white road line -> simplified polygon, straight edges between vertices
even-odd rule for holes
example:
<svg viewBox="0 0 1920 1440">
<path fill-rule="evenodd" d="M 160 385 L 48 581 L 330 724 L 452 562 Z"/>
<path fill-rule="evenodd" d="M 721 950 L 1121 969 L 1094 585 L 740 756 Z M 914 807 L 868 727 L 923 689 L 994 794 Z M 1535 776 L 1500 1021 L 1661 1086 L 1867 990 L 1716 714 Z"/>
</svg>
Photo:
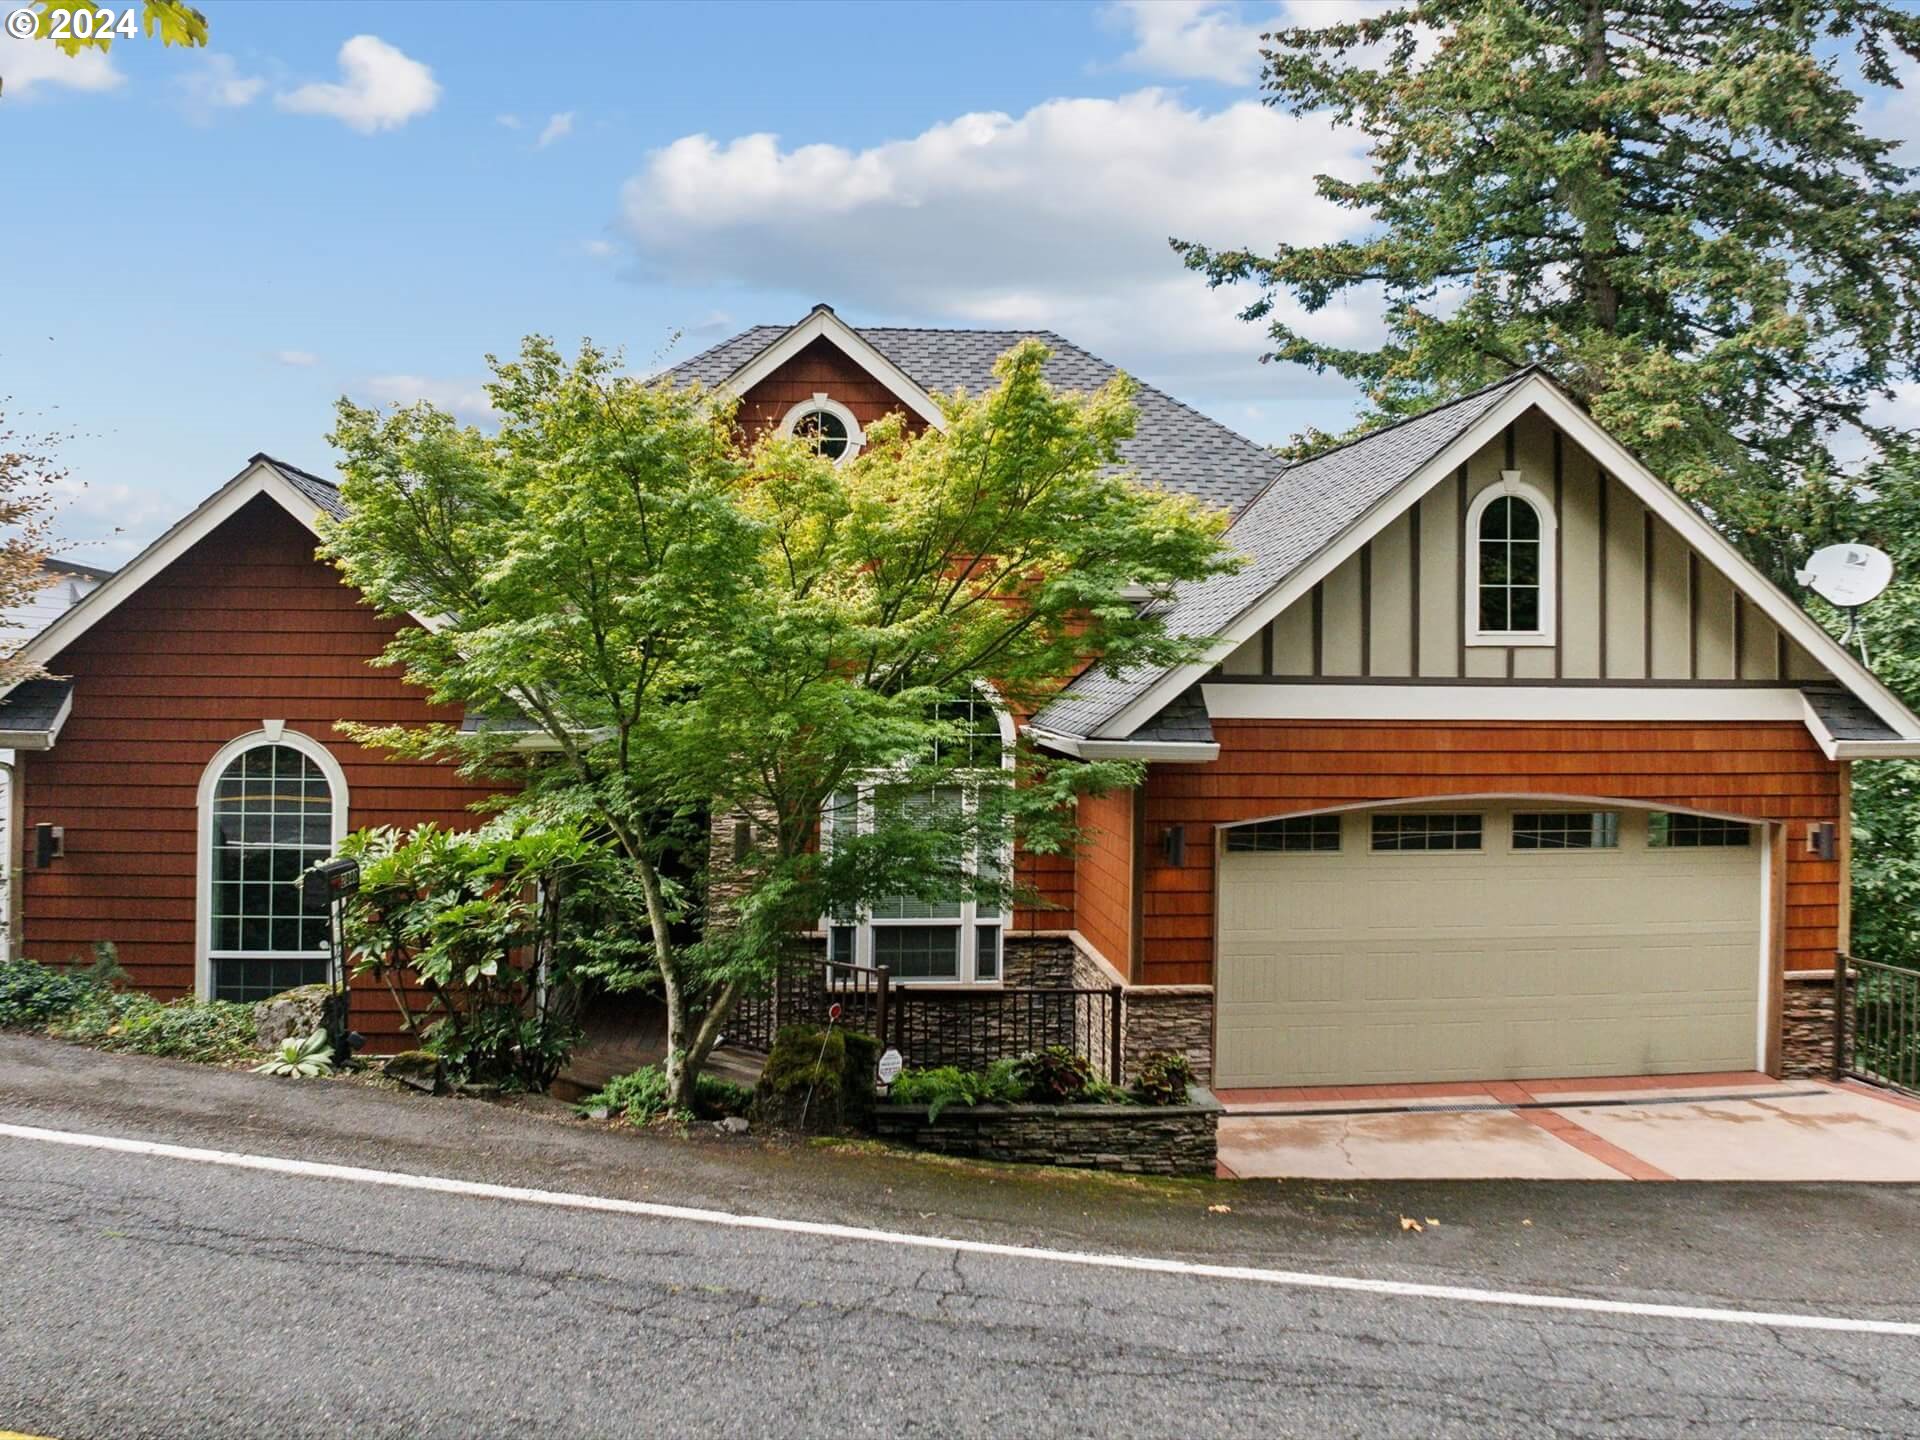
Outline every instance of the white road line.
<svg viewBox="0 0 1920 1440">
<path fill-rule="evenodd" d="M 1920 1322 L 1688 1306 L 1485 1289 L 1194 1262 L 1148 1256 L 1072 1251 L 917 1234 L 842 1224 L 752 1215 L 586 1194 L 510 1186 L 0 1123 L 0 1137 L 301 1177 L 806 1236 L 1097 1268 L 1247 1282 L 1304 1289 L 1531 1309 L 1747 1326 L 1920 1338 Z"/>
</svg>

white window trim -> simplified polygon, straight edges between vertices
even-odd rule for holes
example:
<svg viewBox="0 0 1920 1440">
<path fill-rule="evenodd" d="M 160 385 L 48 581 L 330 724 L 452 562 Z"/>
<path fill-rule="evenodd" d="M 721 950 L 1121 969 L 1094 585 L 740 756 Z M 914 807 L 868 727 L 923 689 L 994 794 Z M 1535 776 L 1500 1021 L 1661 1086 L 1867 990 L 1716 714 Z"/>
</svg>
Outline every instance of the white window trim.
<svg viewBox="0 0 1920 1440">
<path fill-rule="evenodd" d="M 1012 923 L 1011 909 L 988 910 L 972 895 L 961 898 L 958 917 L 902 919 L 877 919 L 864 910 L 854 922 L 854 966 L 874 969 L 874 929 L 932 926 L 955 928 L 961 932 L 956 976 L 889 976 L 890 985 L 938 987 L 962 986 L 996 988 L 1005 984 L 1006 938 Z M 1012 769 L 1016 736 L 1013 718 L 1001 699 L 982 686 L 982 698 L 991 704 L 1002 734 L 1002 769 Z M 983 977 L 978 974 L 978 935 L 982 925 L 993 925 L 999 928 L 999 949 L 995 974 Z M 861 784 L 854 787 L 857 797 L 855 825 L 864 830 L 872 825 L 871 785 Z M 831 961 L 834 928 L 848 928 L 847 923 L 825 915 L 819 922 L 827 941 L 826 958 Z M 1002 848 L 999 860 L 1002 874 L 1011 874 L 1014 859 L 1011 837 Z M 969 807 L 977 802 L 970 792 L 963 789 L 962 804 Z"/>
<path fill-rule="evenodd" d="M 800 402 L 789 409 L 779 423 L 779 434 L 792 435 L 798 423 L 808 415 L 817 412 L 825 412 L 840 420 L 847 432 L 847 447 L 834 463 L 845 464 L 858 454 L 864 445 L 864 430 L 851 410 L 823 392 L 817 392 L 810 398 Z"/>
<path fill-rule="evenodd" d="M 1465 644 L 1475 647 L 1542 647 L 1556 644 L 1557 612 L 1557 516 L 1546 493 L 1522 479 L 1518 470 L 1505 470 L 1499 482 L 1486 487 L 1469 503 L 1464 524 L 1467 545 L 1465 564 Z M 1519 498 L 1533 506 L 1540 523 L 1539 603 L 1540 627 L 1531 631 L 1487 631 L 1480 628 L 1480 527 L 1482 514 L 1496 499 Z"/>
<path fill-rule="evenodd" d="M 329 784 L 332 798 L 332 843 L 336 849 L 348 831 L 349 797 L 345 772 L 325 746 L 302 733 L 286 729 L 282 721 L 264 721 L 261 728 L 234 738 L 216 752 L 203 771 L 197 791 L 197 817 L 195 991 L 201 1001 L 213 998 L 212 892 L 213 801 L 218 780 L 235 759 L 253 749 L 270 745 L 286 746 L 303 754 L 318 766 Z"/>
</svg>

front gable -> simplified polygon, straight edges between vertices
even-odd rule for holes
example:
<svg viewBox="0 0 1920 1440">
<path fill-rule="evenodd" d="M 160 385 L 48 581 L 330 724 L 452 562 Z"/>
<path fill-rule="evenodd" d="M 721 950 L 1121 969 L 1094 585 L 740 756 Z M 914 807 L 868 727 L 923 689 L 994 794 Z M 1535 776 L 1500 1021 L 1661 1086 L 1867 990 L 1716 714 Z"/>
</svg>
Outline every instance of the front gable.
<svg viewBox="0 0 1920 1440">
<path fill-rule="evenodd" d="M 1473 453 L 1220 662 L 1220 677 L 1389 681 L 1655 683 L 1711 686 L 1833 684 L 1834 676 L 1696 547 L 1538 408 L 1533 407 Z M 1476 634 L 1477 594 L 1471 522 L 1478 508 L 1510 490 L 1544 513 L 1541 574 L 1547 635 L 1541 642 L 1503 644 Z"/>
</svg>

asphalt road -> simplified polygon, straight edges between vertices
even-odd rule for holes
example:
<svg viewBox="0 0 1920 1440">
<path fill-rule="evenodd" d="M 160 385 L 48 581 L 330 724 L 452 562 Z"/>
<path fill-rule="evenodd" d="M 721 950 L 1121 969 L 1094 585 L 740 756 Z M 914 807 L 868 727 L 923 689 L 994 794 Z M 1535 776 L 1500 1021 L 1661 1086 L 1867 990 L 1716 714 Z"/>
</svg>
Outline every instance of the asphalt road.
<svg viewBox="0 0 1920 1440">
<path fill-rule="evenodd" d="M 1099 1269 L 302 1178 L 0 1138 L 0 1428 L 50 1436 L 893 1435 L 1910 1435 L 1920 1430 L 1920 1340 L 1625 1316 L 1563 1313 Z M 0 1036 L 0 1122 L 1017 1243 L 1666 1303 L 1920 1320 L 1914 1243 L 1920 1198 L 1904 1187 L 1404 1186 L 1376 1193 L 1252 1184 L 1131 1185 L 934 1166 L 859 1153 L 624 1136 L 493 1107 L 382 1094 L 346 1084 L 280 1084 Z M 1439 1229 L 1401 1230 L 1398 1214 L 1442 1215 Z"/>
</svg>

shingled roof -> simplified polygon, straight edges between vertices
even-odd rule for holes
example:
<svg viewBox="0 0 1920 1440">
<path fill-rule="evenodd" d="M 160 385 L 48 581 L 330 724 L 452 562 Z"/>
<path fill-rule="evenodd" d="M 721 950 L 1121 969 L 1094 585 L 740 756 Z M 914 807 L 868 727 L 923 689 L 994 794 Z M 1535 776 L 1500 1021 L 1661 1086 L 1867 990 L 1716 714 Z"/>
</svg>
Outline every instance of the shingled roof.
<svg viewBox="0 0 1920 1440">
<path fill-rule="evenodd" d="M 1535 371 L 1530 368 L 1418 416 L 1378 430 L 1285 469 L 1239 516 L 1225 536 L 1227 546 L 1248 558 L 1238 573 L 1181 586 L 1170 601 L 1165 620 L 1172 633 L 1194 637 L 1216 635 L 1320 552 L 1384 498 L 1393 493 Z M 1036 728 L 1062 735 L 1087 737 L 1148 691 L 1165 672 L 1149 667 L 1114 676 L 1093 669 L 1078 678 L 1032 720 Z"/>
<path fill-rule="evenodd" d="M 1127 464 L 1141 479 L 1236 512 L 1262 491 L 1287 464 L 1271 451 L 1149 385 L 1141 383 L 1135 398 L 1138 415 L 1135 435 L 1119 447 Z M 1119 368 L 1049 331 L 870 327 L 854 327 L 857 334 L 928 393 L 938 394 L 964 388 L 975 394 L 994 386 L 993 366 L 998 357 L 1025 339 L 1039 339 L 1053 351 L 1044 373 L 1050 383 L 1063 390 L 1094 391 L 1119 372 Z M 721 384 L 789 332 L 790 326 L 755 326 L 669 368 L 666 375 L 677 383 Z"/>
<path fill-rule="evenodd" d="M 346 507 L 336 484 L 265 453 L 257 453 L 250 458 L 250 463 L 263 463 L 270 466 L 297 491 L 335 519 L 345 519 Z"/>
</svg>

